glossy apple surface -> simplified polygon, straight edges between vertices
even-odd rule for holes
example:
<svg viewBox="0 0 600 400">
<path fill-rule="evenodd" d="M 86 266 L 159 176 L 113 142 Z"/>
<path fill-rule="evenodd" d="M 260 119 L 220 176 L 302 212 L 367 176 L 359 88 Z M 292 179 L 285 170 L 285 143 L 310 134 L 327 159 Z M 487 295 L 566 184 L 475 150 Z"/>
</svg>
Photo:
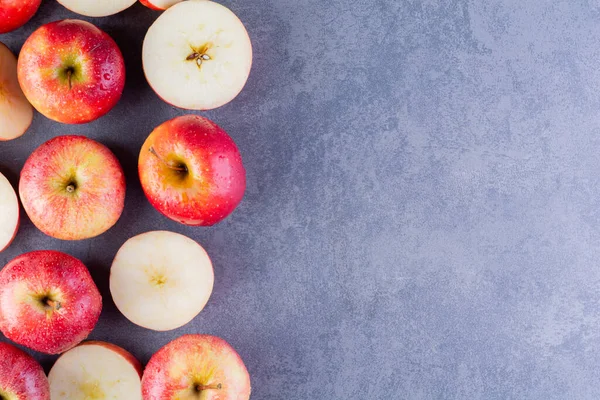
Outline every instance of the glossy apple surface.
<svg viewBox="0 0 600 400">
<path fill-rule="evenodd" d="M 89 22 L 78 20 L 63 20 L 44 25 L 35 31 L 24 44 L 18 59 L 18 79 L 25 95 L 31 104 L 42 114 L 55 121 L 70 124 L 81 124 L 96 120 L 110 111 L 120 99 L 125 83 L 125 66 L 123 57 L 117 45 L 110 36 Z"/>
<path fill-rule="evenodd" d="M 19 227 L 20 217 L 19 202 L 13 187 L 3 174 L 0 173 L 0 252 L 6 249 L 11 244 L 17 233 Z"/>
<path fill-rule="evenodd" d="M 173 330 L 186 324 L 202 311 L 209 299 L 212 292 L 214 281 L 214 274 L 211 261 L 205 250 L 195 241 L 183 235 L 165 231 L 154 231 L 145 233 L 129 239 L 119 250 L 112 264 L 110 276 L 110 290 L 117 308 L 132 322 L 143 327 L 159 331 Z"/>
<path fill-rule="evenodd" d="M 248 372 L 242 360 L 235 350 L 224 340 L 215 336 L 203 335 L 185 335 L 169 343 L 152 356 L 144 372 L 142 382 L 143 400 L 209 399 L 220 400 L 249 400 L 251 391 L 251 384 Z"/>
<path fill-rule="evenodd" d="M 41 3 L 41 0 L 0 0 L 0 34 L 12 31 L 26 24 L 36 13 Z"/>
<path fill-rule="evenodd" d="M 23 135 L 31 125 L 33 118 L 33 108 L 24 95 L 19 85 L 17 75 L 17 59 L 10 50 L 4 44 L 0 43 L 0 141 L 5 141 L 15 139 Z"/>
<path fill-rule="evenodd" d="M 82 136 L 59 136 L 43 144 L 30 155 L 23 168 L 19 185 L 19 194 L 26 213 L 37 228 L 51 237 L 66 240 L 79 240 L 91 238 L 102 234 L 116 223 L 123 210 L 126 190 L 124 173 L 119 162 L 112 152 L 102 144 Z"/>
<path fill-rule="evenodd" d="M 143 145 L 139 159 L 139 171 L 142 187 L 151 204 L 159 211 L 168 217 L 183 224 L 195 226 L 211 226 L 221 221 L 233 212 L 243 198 L 246 186 L 246 175 L 239 150 L 231 137 L 222 129 L 213 122 L 200 116 L 189 115 L 175 118 L 162 124 L 152 132 Z"/>
<path fill-rule="evenodd" d="M 253 56 L 250 38 L 242 22 L 230 9 L 213 1 L 203 0 L 189 0 L 175 4 L 162 13 L 149 29 L 144 40 L 142 58 L 144 71 L 149 84 L 159 97 L 171 105 L 185 109 L 200 110 L 208 110 L 222 106 L 233 100 L 241 91 L 247 82 L 251 69 Z"/>
<path fill-rule="evenodd" d="M 44 250 L 27 253 L 17 257 L 7 264 L 0 272 L 0 329 L 4 335 L 12 341 L 40 352 L 51 354 L 59 354 L 75 346 L 87 337 L 97 323 L 102 307 L 102 298 L 85 265 L 77 259 L 64 253 Z"/>
<path fill-rule="evenodd" d="M 49 383 L 42 367 L 35 359 L 23 351 L 7 343 L 0 343 L 0 399 L 13 400 L 50 400 Z"/>
<path fill-rule="evenodd" d="M 61 355 L 52 368 L 48 376 L 52 400 L 79 400 L 108 399 L 141 400 L 141 384 L 142 366 L 136 358 L 124 349 L 111 343 L 95 341 L 85 342 Z"/>
</svg>

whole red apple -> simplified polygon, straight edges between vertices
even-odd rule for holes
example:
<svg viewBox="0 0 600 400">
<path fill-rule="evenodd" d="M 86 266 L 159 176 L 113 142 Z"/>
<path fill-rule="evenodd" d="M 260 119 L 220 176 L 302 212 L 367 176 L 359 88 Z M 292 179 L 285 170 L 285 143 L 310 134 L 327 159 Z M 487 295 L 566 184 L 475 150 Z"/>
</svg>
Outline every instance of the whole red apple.
<svg viewBox="0 0 600 400">
<path fill-rule="evenodd" d="M 239 150 L 230 136 L 212 121 L 196 115 L 188 115 L 175 118 L 162 124 L 153 131 L 143 145 L 139 159 L 139 173 L 142 187 L 151 204 L 164 215 L 183 224 L 195 226 L 209 226 L 220 222 L 234 211 L 243 198 L 246 186 L 246 175 Z"/>
<path fill-rule="evenodd" d="M 87 337 L 96 325 L 102 309 L 102 298 L 85 265 L 75 257 L 56 251 L 34 251 L 20 256 L 8 263 L 0 272 L 0 330 L 10 340 L 37 351 L 50 354 L 59 354 L 77 345 Z"/>
<path fill-rule="evenodd" d="M 7 343 L 0 343 L 0 399 L 14 400 L 50 400 L 50 392 L 49 383 L 43 369 L 39 363 L 29 355 L 21 350 Z"/>
<path fill-rule="evenodd" d="M 207 335 L 185 335 L 169 343 L 152 356 L 144 372 L 142 380 L 142 392 L 144 400 L 208 399 L 231 400 L 249 400 L 251 391 L 251 384 L 248 372 L 242 360 L 235 350 L 223 339 Z"/>
<path fill-rule="evenodd" d="M 37 11 L 41 3 L 41 0 L 0 0 L 0 34 L 10 32 L 22 26 L 30 20 Z"/>
<path fill-rule="evenodd" d="M 43 144 L 30 155 L 23 168 L 19 185 L 19 193 L 24 209 L 34 225 L 43 232 L 52 237 L 65 240 L 79 240 L 91 238 L 100 235 L 113 226 L 120 217 L 124 207 L 126 185 L 123 171 L 119 162 L 112 152 L 102 144 L 82 136 L 59 136 Z"/>
<path fill-rule="evenodd" d="M 125 64 L 118 46 L 110 36 L 90 23 L 79 20 L 64 20 L 46 24 L 35 31 L 24 44 L 18 60 L 18 79 L 25 95 L 30 102 L 40 113 L 53 120 L 64 123 L 77 124 L 90 122 L 108 113 L 116 104 L 120 98 L 125 84 Z"/>
</svg>

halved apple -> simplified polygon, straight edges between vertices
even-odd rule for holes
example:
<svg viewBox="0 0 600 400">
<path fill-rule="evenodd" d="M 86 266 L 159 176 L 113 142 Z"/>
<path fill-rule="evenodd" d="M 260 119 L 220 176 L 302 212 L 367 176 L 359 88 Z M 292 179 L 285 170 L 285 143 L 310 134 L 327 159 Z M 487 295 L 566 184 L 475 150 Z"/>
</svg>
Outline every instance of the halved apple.
<svg viewBox="0 0 600 400">
<path fill-rule="evenodd" d="M 5 176 L 0 173 L 0 252 L 6 249 L 12 242 L 18 230 L 20 218 L 20 213 L 18 199 L 15 191 L 10 183 Z"/>
<path fill-rule="evenodd" d="M 139 235 L 128 240 L 118 252 L 112 264 L 110 276 L 110 290 L 117 308 L 132 322 L 143 327 L 159 331 L 167 331 L 183 326 L 193 319 L 205 306 L 212 292 L 214 280 L 214 274 L 212 264 L 205 250 L 195 241 L 180 234 L 164 231 L 156 231 Z"/>
<path fill-rule="evenodd" d="M 66 352 L 56 361 L 49 374 L 51 400 L 123 399 L 132 400 L 142 400 L 141 383 L 142 367 L 138 360 L 128 352 L 120 347 L 113 344 L 104 342 L 90 341 L 82 344 Z"/>
<path fill-rule="evenodd" d="M 58 0 L 58 2 L 68 9 L 79 14 L 91 17 L 102 17 L 112 15 L 120 12 L 128 8 L 134 4 L 137 0 Z"/>
<path fill-rule="evenodd" d="M 153 90 L 166 102 L 180 108 L 196 110 L 207 110 L 219 107 L 233 100 L 244 87 L 249 76 L 252 63 L 252 46 L 247 32 L 243 24 L 231 10 L 215 2 L 204 0 L 189 0 L 178 3 L 167 9 L 154 23 L 148 31 L 143 44 L 143 65 L 146 77 Z"/>
<path fill-rule="evenodd" d="M 17 72 L 17 59 L 11 51 L 5 45 L 0 42 L 0 141 L 12 140 L 21 136 L 25 133 L 31 124 L 33 119 L 33 108 L 26 98 L 18 83 Z"/>
</svg>

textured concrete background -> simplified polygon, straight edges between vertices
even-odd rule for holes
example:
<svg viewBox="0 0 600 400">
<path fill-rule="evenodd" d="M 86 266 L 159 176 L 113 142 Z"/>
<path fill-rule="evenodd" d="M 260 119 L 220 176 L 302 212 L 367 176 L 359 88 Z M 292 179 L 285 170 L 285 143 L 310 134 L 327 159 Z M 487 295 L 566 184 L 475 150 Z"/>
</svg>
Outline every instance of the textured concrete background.
<svg viewBox="0 0 600 400">
<path fill-rule="evenodd" d="M 600 1 L 596 0 L 265 0 L 257 1 L 223 0 L 246 24 L 254 42 L 256 59 L 247 88 L 232 104 L 204 114 L 224 127 L 236 140 L 244 157 L 250 183 L 244 202 L 231 218 L 213 229 L 185 228 L 158 215 L 144 198 L 136 175 L 137 153 L 147 135 L 159 122 L 184 113 L 161 102 L 146 84 L 141 67 L 141 45 L 145 31 L 158 14 L 137 5 L 118 16 L 91 20 L 111 34 L 125 53 L 129 75 L 123 99 L 107 117 L 86 126 L 61 126 L 37 115 L 29 133 L 14 142 L 0 143 L 0 168 L 16 183 L 20 169 L 33 148 L 58 134 L 83 133 L 113 148 L 126 170 L 129 191 L 124 216 L 112 231 L 94 240 L 69 244 L 44 237 L 26 218 L 15 244 L 0 256 L 0 265 L 24 251 L 45 248 L 62 250 L 82 259 L 90 268 L 105 298 L 105 311 L 92 337 L 121 344 L 146 363 L 153 352 L 176 336 L 190 332 L 206 332 L 224 337 L 238 349 L 252 374 L 255 399 L 596 399 L 600 397 L 600 174 Z M 205 311 L 189 325 L 171 333 L 155 333 L 132 325 L 117 312 L 108 292 L 108 272 L 113 256 L 128 237 L 156 228 L 184 233 L 202 242 L 215 262 L 216 290 Z M 0 38 L 17 52 L 29 33 L 42 23 L 73 16 L 53 1 L 45 0 L 39 14 L 23 29 Z M 49 368 L 52 358 L 39 356 Z"/>
</svg>

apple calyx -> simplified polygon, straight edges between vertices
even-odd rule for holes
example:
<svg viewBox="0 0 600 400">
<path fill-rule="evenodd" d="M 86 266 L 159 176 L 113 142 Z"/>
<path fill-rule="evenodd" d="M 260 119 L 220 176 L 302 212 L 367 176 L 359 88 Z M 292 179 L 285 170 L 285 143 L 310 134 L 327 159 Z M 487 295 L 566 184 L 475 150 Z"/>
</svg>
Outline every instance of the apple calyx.
<svg viewBox="0 0 600 400">
<path fill-rule="evenodd" d="M 209 61 L 213 59 L 207 54 L 208 50 L 212 47 L 212 43 L 208 43 L 196 49 L 192 48 L 192 53 L 190 53 L 186 59 L 186 61 L 195 61 L 196 65 L 200 68 L 204 61 Z"/>
<path fill-rule="evenodd" d="M 184 173 L 188 173 L 188 169 L 186 165 L 181 163 L 177 163 L 169 162 L 165 160 L 160 156 L 158 154 L 153 147 L 149 147 L 149 152 L 155 156 L 158 159 L 166 166 L 171 169 L 175 171 Z"/>
</svg>

